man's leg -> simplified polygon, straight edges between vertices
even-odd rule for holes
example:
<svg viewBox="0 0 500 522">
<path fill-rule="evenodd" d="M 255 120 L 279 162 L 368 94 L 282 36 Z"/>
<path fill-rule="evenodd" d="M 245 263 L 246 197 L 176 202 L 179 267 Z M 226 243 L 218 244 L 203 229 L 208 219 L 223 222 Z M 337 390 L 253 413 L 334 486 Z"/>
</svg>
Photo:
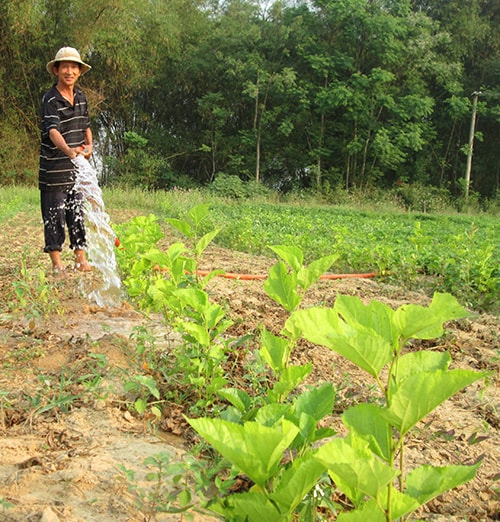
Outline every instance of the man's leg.
<svg viewBox="0 0 500 522">
<path fill-rule="evenodd" d="M 61 258 L 61 250 L 65 239 L 64 220 L 64 193 L 58 192 L 47 192 L 41 191 L 41 207 L 44 226 L 44 233 L 45 243 L 44 252 L 49 253 L 52 264 L 52 268 L 55 273 L 59 273 L 63 270 L 63 266 Z"/>
<path fill-rule="evenodd" d="M 52 268 L 54 273 L 57 274 L 63 271 L 64 269 L 62 263 L 61 257 L 59 251 L 50 251 L 49 254 L 50 258 L 52 262 Z"/>
<path fill-rule="evenodd" d="M 86 237 L 84 221 L 84 212 L 82 195 L 74 191 L 69 191 L 66 203 L 66 220 L 68 227 L 70 239 L 70 248 L 73 249 L 75 257 L 75 269 L 79 271 L 91 271 L 91 267 L 87 260 L 85 251 L 86 241 Z"/>
</svg>

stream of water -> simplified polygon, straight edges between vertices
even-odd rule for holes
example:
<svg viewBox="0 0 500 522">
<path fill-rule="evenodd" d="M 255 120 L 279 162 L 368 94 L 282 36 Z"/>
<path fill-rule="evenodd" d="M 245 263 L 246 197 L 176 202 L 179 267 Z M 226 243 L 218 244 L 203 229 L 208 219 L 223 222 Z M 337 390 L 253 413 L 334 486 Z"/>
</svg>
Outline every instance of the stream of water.
<svg viewBox="0 0 500 522">
<path fill-rule="evenodd" d="M 77 170 L 75 189 L 82 193 L 84 198 L 87 244 L 87 254 L 90 264 L 102 274 L 102 282 L 97 285 L 93 281 L 93 288 L 87 288 L 88 284 L 83 277 L 81 283 L 81 290 L 89 299 L 101 307 L 111 307 L 120 306 L 123 294 L 114 248 L 116 236 L 111 228 L 109 215 L 106 213 L 101 190 L 99 186 L 96 171 L 82 155 L 78 155 L 73 161 Z"/>
</svg>

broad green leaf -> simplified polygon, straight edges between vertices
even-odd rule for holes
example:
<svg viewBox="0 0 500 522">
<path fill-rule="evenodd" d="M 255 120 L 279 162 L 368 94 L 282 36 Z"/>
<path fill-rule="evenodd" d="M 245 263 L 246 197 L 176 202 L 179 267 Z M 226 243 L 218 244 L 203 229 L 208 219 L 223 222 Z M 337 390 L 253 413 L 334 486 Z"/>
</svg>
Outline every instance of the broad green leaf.
<svg viewBox="0 0 500 522">
<path fill-rule="evenodd" d="M 269 297 L 282 306 L 289 312 L 293 311 L 300 303 L 301 299 L 297 292 L 297 278 L 295 273 L 289 273 L 286 265 L 280 261 L 272 267 L 269 272 L 269 275 L 263 286 L 265 291 Z"/>
<path fill-rule="evenodd" d="M 181 255 L 187 251 L 187 249 L 183 243 L 176 242 L 178 243 L 176 243 L 171 244 L 167 250 L 168 259 L 171 261 L 178 259 Z"/>
<path fill-rule="evenodd" d="M 386 517 L 382 510 L 376 504 L 375 500 L 371 499 L 359 508 L 348 512 L 343 512 L 338 515 L 337 522 L 386 522 Z"/>
<path fill-rule="evenodd" d="M 392 485 L 390 485 L 390 504 L 391 508 L 392 520 L 397 520 L 406 515 L 412 512 L 422 505 L 414 498 L 399 491 Z M 378 498 L 378 503 L 386 508 L 388 507 L 389 499 L 388 494 L 389 488 L 384 488 L 381 492 Z"/>
<path fill-rule="evenodd" d="M 286 263 L 291 267 L 294 272 L 298 272 L 302 268 L 303 264 L 303 251 L 298 247 L 293 246 L 289 245 L 272 245 L 268 247 L 276 253 Z"/>
<path fill-rule="evenodd" d="M 224 410 L 220 411 L 220 418 L 227 421 L 234 423 L 240 423 L 245 420 L 252 419 L 252 410 L 247 411 L 249 415 L 248 417 L 243 413 L 247 412 L 242 412 L 235 407 L 231 405 Z"/>
<path fill-rule="evenodd" d="M 449 352 L 441 352 L 419 351 L 417 352 L 410 352 L 400 357 L 397 363 L 397 382 L 400 382 L 410 375 L 423 372 L 431 372 L 437 370 L 447 370 L 451 361 L 451 357 Z"/>
<path fill-rule="evenodd" d="M 224 520 L 229 520 L 233 522 L 286 522 L 290 519 L 285 515 L 280 514 L 278 510 L 272 502 L 263 493 L 259 492 L 250 491 L 248 492 L 231 495 L 216 505 L 211 506 L 212 510 L 224 516 Z"/>
<path fill-rule="evenodd" d="M 291 406 L 290 404 L 272 403 L 263 406 L 259 409 L 255 417 L 255 421 L 265 426 L 270 427 L 275 425 L 284 418 L 288 416 Z"/>
<path fill-rule="evenodd" d="M 449 294 L 435 293 L 431 303 L 428 307 L 410 304 L 401 306 L 395 313 L 393 317 L 393 322 L 403 339 L 417 338 L 420 339 L 431 339 L 440 337 L 443 332 L 442 324 L 449 320 L 465 317 L 469 315 L 467 311 L 459 305 L 455 297 Z"/>
<path fill-rule="evenodd" d="M 151 249 L 140 256 L 144 259 L 150 261 L 152 265 L 156 264 L 161 267 L 165 267 L 168 266 L 169 260 L 169 256 L 164 252 L 157 249 Z"/>
<path fill-rule="evenodd" d="M 406 478 L 406 494 L 416 499 L 422 505 L 444 492 L 459 486 L 474 478 L 479 467 L 480 463 L 470 466 L 454 465 L 443 467 L 435 467 L 428 465 L 422 466 L 411 471 Z"/>
<path fill-rule="evenodd" d="M 290 366 L 284 369 L 281 374 L 280 380 L 276 382 L 273 389 L 268 392 L 270 399 L 275 400 L 282 400 L 310 374 L 312 370 L 312 363 L 307 363 L 309 364 L 297 366 L 297 365 Z"/>
<path fill-rule="evenodd" d="M 316 283 L 319 279 L 332 265 L 338 257 L 337 255 L 328 255 L 313 261 L 306 267 L 301 267 L 297 274 L 297 283 L 306 291 L 312 284 Z"/>
<path fill-rule="evenodd" d="M 386 517 L 381 507 L 387 509 L 388 505 L 387 494 L 388 488 L 384 488 L 379 496 L 377 500 L 371 499 L 354 511 L 339 514 L 337 520 L 345 522 L 359 522 L 386 521 Z M 410 513 L 419 507 L 419 503 L 413 498 L 403 494 L 391 486 L 391 520 L 398 520 L 406 514 Z"/>
<path fill-rule="evenodd" d="M 147 407 L 147 403 L 144 399 L 140 398 L 136 400 L 134 404 L 134 407 L 137 412 L 138 413 L 142 415 L 145 411 Z"/>
<path fill-rule="evenodd" d="M 389 423 L 382 414 L 382 408 L 374 404 L 365 403 L 361 403 L 347 409 L 342 416 L 343 423 L 351 430 L 368 443 L 371 451 L 386 461 L 390 461 L 391 441 L 391 427 Z"/>
<path fill-rule="evenodd" d="M 294 401 L 294 407 L 297 417 L 302 413 L 305 413 L 309 415 L 317 422 L 332 412 L 335 399 L 335 389 L 331 383 L 324 383 L 319 386 L 314 387 L 300 394 Z"/>
<path fill-rule="evenodd" d="M 183 220 L 178 219 L 174 218 L 168 218 L 165 220 L 169 223 L 180 232 L 185 236 L 189 238 L 192 238 L 194 234 L 193 230 L 190 224 Z"/>
<path fill-rule="evenodd" d="M 273 492 L 269 498 L 279 504 L 281 513 L 292 513 L 293 511 L 308 493 L 316 484 L 320 476 L 325 471 L 325 467 L 318 461 L 309 454 L 294 461 L 292 465 L 284 471 L 284 473 L 279 477 L 279 481 L 275 487 Z"/>
<path fill-rule="evenodd" d="M 157 387 L 156 382 L 152 377 L 145 375 L 137 375 L 132 378 L 142 386 L 146 388 L 150 394 L 154 396 L 156 399 L 160 399 L 160 393 Z"/>
<path fill-rule="evenodd" d="M 395 386 L 390 399 L 390 405 L 384 414 L 390 423 L 397 427 L 402 435 L 406 434 L 414 425 L 440 404 L 466 386 L 486 376 L 488 372 L 476 372 L 469 370 L 456 369 L 451 371 L 439 370 L 409 375 L 406 379 Z"/>
<path fill-rule="evenodd" d="M 189 210 L 188 215 L 192 220 L 196 226 L 199 226 L 202 220 L 208 216 L 210 212 L 210 203 L 203 203 L 193 207 Z"/>
<path fill-rule="evenodd" d="M 213 239 L 219 234 L 220 230 L 214 230 L 207 233 L 196 243 L 195 247 L 195 251 L 196 255 L 201 256 L 201 255 Z"/>
<path fill-rule="evenodd" d="M 372 330 L 366 328 L 361 325 L 350 325 L 344 322 L 334 310 L 320 307 L 295 311 L 286 322 L 285 330 L 295 335 L 300 333 L 304 338 L 314 343 L 325 346 L 338 353 L 375 377 L 379 375 L 380 371 L 393 357 L 392 344 Z"/>
<path fill-rule="evenodd" d="M 313 417 L 305 413 L 301 413 L 300 415 L 294 415 L 287 418 L 290 420 L 299 428 L 299 433 L 294 441 L 291 446 L 291 449 L 296 450 L 301 450 L 308 445 L 310 445 L 315 439 L 315 435 L 317 423 Z"/>
<path fill-rule="evenodd" d="M 349 325 L 360 325 L 373 331 L 388 342 L 391 343 L 398 339 L 392 323 L 392 318 L 395 312 L 389 306 L 379 301 L 373 300 L 366 306 L 359 297 L 351 296 L 338 295 L 334 305 L 334 309 Z"/>
<path fill-rule="evenodd" d="M 200 419 L 187 419 L 191 426 L 228 460 L 261 487 L 277 472 L 285 449 L 290 445 L 295 438 L 299 430 L 293 423 L 283 420 L 272 427 L 264 426 L 256 422 L 247 422 L 243 425 L 236 424 L 219 419 L 198 418 Z"/>
<path fill-rule="evenodd" d="M 327 469 L 337 486 L 358 506 L 365 494 L 376 498 L 380 491 L 388 485 L 400 473 L 396 470 L 392 469 L 370 451 L 368 444 L 361 439 L 352 435 L 347 439 L 335 439 L 319 448 L 315 456 Z"/>
<path fill-rule="evenodd" d="M 177 323 L 180 331 L 184 334 L 191 338 L 191 342 L 196 342 L 205 347 L 209 346 L 211 342 L 210 336 L 206 329 L 201 325 L 188 321 L 183 321 L 179 320 Z"/>
<path fill-rule="evenodd" d="M 243 413 L 250 409 L 251 403 L 251 399 L 249 395 L 244 391 L 240 389 L 234 388 L 226 388 L 218 391 L 218 395 L 226 399 L 242 413 Z"/>
<path fill-rule="evenodd" d="M 179 494 L 177 497 L 177 501 L 179 502 L 179 506 L 182 508 L 183 507 L 187 507 L 190 503 L 192 498 L 191 495 L 190 491 L 187 489 L 183 489 Z"/>
<path fill-rule="evenodd" d="M 220 305 L 216 304 L 209 304 L 203 312 L 204 323 L 206 327 L 210 330 L 214 329 L 226 315 L 223 309 Z M 227 325 L 226 329 L 230 327 L 233 324 L 232 321 L 227 321 Z"/>
<path fill-rule="evenodd" d="M 196 288 L 190 287 L 192 288 L 182 288 L 175 291 L 175 295 L 186 305 L 197 311 L 202 311 L 209 306 L 208 294 L 202 290 Z"/>
<path fill-rule="evenodd" d="M 162 415 L 161 409 L 156 406 L 151 406 L 150 410 L 153 415 L 159 420 L 161 419 Z"/>
<path fill-rule="evenodd" d="M 278 373 L 282 371 L 287 363 L 290 352 L 290 343 L 287 339 L 273 335 L 272 333 L 265 329 L 262 329 L 262 341 L 263 345 L 260 350 L 260 354 L 265 361 L 270 367 L 274 373 Z"/>
</svg>

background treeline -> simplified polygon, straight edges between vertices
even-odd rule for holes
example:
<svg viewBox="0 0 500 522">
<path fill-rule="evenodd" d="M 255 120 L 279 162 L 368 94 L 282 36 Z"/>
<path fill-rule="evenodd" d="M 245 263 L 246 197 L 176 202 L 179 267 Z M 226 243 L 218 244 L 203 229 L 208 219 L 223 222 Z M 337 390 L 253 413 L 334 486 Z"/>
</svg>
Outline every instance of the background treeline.
<svg viewBox="0 0 500 522">
<path fill-rule="evenodd" d="M 97 158 L 101 164 L 104 183 L 117 182 L 152 188 L 187 187 L 218 183 L 222 189 L 236 179 L 283 190 L 310 188 L 325 193 L 344 189 L 366 191 L 374 187 L 407 189 L 416 186 L 457 195 L 462 195 L 474 92 L 479 92 L 471 187 L 474 195 L 494 199 L 500 184 L 500 3 L 496 0 L 311 0 L 307 2 L 257 2 L 243 0 L 0 0 L 0 183 L 36 183 L 39 145 L 38 115 L 41 96 L 52 82 L 44 66 L 64 44 L 77 47 L 94 69 L 80 80 L 92 107 Z"/>
</svg>

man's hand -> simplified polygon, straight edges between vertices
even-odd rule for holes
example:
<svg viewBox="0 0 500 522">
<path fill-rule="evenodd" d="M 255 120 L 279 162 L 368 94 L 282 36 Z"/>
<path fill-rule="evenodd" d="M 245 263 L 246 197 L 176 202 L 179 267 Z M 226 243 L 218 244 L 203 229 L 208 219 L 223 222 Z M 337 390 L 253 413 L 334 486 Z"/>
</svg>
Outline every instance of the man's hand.
<svg viewBox="0 0 500 522">
<path fill-rule="evenodd" d="M 83 145 L 82 147 L 81 145 L 81 150 L 80 154 L 82 154 L 83 155 L 85 159 L 89 160 L 91 156 L 92 152 L 92 145 Z"/>
</svg>

